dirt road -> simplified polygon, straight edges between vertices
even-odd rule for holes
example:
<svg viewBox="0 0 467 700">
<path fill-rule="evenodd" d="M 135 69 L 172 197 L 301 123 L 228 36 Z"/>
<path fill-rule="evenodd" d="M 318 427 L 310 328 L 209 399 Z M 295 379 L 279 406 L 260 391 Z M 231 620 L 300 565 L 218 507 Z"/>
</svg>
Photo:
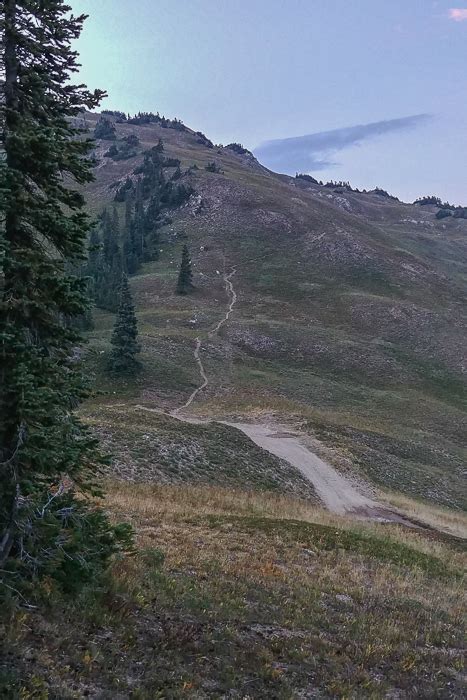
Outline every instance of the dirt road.
<svg viewBox="0 0 467 700">
<path fill-rule="evenodd" d="M 220 420 L 220 422 L 240 430 L 261 448 L 284 460 L 297 469 L 312 483 L 318 496 L 329 510 L 338 514 L 352 514 L 359 517 L 410 524 L 404 517 L 386 508 L 359 491 L 350 479 L 341 474 L 329 464 L 323 461 L 306 446 L 306 436 L 298 433 L 290 433 L 286 427 L 266 424 L 234 423 Z M 190 407 L 197 397 L 209 384 L 209 379 L 203 364 L 201 353 L 202 349 L 202 339 L 197 337 L 194 351 L 194 358 L 198 366 L 201 382 L 184 404 L 171 412 L 172 416 L 184 422 L 197 423 L 204 422 L 184 413 Z M 237 293 L 231 280 L 237 271 L 234 267 L 229 274 L 224 274 L 225 289 L 228 297 L 228 306 L 224 315 L 208 334 L 210 338 L 214 337 L 228 320 L 237 301 Z M 158 410 L 137 405 L 138 410 Z"/>
<path fill-rule="evenodd" d="M 378 504 L 362 494 L 352 485 L 350 481 L 308 449 L 303 443 L 300 435 L 295 434 L 263 424 L 229 423 L 234 427 L 238 428 L 260 447 L 285 460 L 300 471 L 313 485 L 318 495 L 328 509 L 334 512 L 343 514 L 357 509 L 378 507 Z"/>
<path fill-rule="evenodd" d="M 285 427 L 263 424 L 232 423 L 225 423 L 240 430 L 259 446 L 278 457 L 283 459 L 296 468 L 313 484 L 317 494 L 327 508 L 331 511 L 338 514 L 352 514 L 362 517 L 367 517 L 378 520 L 407 523 L 406 519 L 361 493 L 350 480 L 341 474 L 329 464 L 323 461 L 304 444 L 306 437 L 297 433 L 289 433 Z"/>
</svg>

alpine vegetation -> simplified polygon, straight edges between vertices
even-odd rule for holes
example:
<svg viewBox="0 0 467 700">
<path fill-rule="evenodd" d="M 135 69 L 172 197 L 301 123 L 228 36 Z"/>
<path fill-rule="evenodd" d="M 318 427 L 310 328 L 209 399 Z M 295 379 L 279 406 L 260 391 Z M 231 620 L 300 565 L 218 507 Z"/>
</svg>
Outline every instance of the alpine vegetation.
<svg viewBox="0 0 467 700">
<path fill-rule="evenodd" d="M 121 278 L 120 293 L 120 301 L 116 319 L 111 339 L 112 348 L 107 365 L 108 371 L 114 373 L 133 374 L 140 369 L 140 363 L 135 357 L 140 351 L 140 347 L 137 341 L 138 330 L 136 317 L 130 289 L 127 277 L 124 273 Z"/>
</svg>

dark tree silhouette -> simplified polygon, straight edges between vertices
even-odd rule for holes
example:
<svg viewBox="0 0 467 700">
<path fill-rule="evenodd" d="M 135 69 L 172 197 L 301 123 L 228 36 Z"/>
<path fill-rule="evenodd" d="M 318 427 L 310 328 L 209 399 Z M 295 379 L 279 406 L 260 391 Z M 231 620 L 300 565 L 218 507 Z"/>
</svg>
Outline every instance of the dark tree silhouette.
<svg viewBox="0 0 467 700">
<path fill-rule="evenodd" d="M 74 487 L 64 488 L 64 481 L 78 483 L 82 494 L 93 490 L 96 471 L 101 460 L 96 441 L 72 411 L 89 392 L 75 353 L 81 339 L 72 321 L 87 312 L 86 278 L 71 271 L 78 269 L 85 257 L 89 219 L 83 211 L 83 195 L 71 188 L 73 182 L 83 185 L 93 179 L 88 154 L 93 144 L 73 123 L 82 111 L 95 109 L 104 93 L 71 84 L 68 79 L 77 70 L 77 56 L 71 45 L 79 37 L 85 16 L 71 17 L 68 6 L 60 0 L 3 0 L 1 16 L 3 63 L 2 98 L 2 145 L 4 156 L 0 162 L 3 226 L 0 242 L 0 344 L 2 349 L 0 375 L 0 563 L 3 577 L 13 576 L 15 590 L 30 580 L 29 596 L 35 589 L 32 582 L 42 575 L 50 575 L 64 588 L 76 588 L 87 579 L 92 580 L 118 545 L 117 531 L 109 524 L 102 512 L 75 495 Z"/>
<path fill-rule="evenodd" d="M 138 332 L 137 325 L 137 321 L 128 280 L 124 273 L 121 278 L 119 307 L 111 339 L 112 349 L 108 360 L 107 367 L 108 371 L 115 374 L 135 374 L 140 368 L 140 364 L 136 357 L 140 352 L 140 347 L 137 341 Z"/>
<path fill-rule="evenodd" d="M 194 288 L 192 280 L 192 265 L 187 245 L 185 244 L 182 250 L 182 255 L 178 279 L 176 289 L 176 293 L 182 295 L 188 295 Z"/>
</svg>

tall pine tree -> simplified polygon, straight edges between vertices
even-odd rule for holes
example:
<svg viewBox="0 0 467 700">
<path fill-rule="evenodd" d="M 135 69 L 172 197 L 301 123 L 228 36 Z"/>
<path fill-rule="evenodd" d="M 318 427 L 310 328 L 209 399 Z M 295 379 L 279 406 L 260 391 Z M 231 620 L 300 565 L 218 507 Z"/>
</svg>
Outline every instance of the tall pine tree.
<svg viewBox="0 0 467 700">
<path fill-rule="evenodd" d="M 123 273 L 120 288 L 120 298 L 118 311 L 111 339 L 112 349 L 108 361 L 107 368 L 109 372 L 116 374 L 122 374 L 131 375 L 136 373 L 140 368 L 140 364 L 136 357 L 140 351 L 140 347 L 137 341 L 137 337 L 138 333 L 136 316 L 127 277 Z"/>
<path fill-rule="evenodd" d="M 3 0 L 0 18 L 3 56 L 2 145 L 6 157 L 0 161 L 0 172 L 4 226 L 0 236 L 0 567 L 5 584 L 13 566 L 15 585 L 45 573 L 54 577 L 64 586 L 92 577 L 116 546 L 116 534 L 102 514 L 75 497 L 73 484 L 85 492 L 93 488 L 94 477 L 100 461 L 96 441 L 72 411 L 88 393 L 75 351 L 81 337 L 66 319 L 81 316 L 87 309 L 86 280 L 69 272 L 84 260 L 89 220 L 82 210 L 83 197 L 68 184 L 74 181 L 81 185 L 93 179 L 87 157 L 92 143 L 72 124 L 83 110 L 95 108 L 104 93 L 70 84 L 70 75 L 77 70 L 77 56 L 70 46 L 79 36 L 85 16 L 72 17 L 70 8 L 61 0 Z"/>
<path fill-rule="evenodd" d="M 186 295 L 190 293 L 194 288 L 192 280 L 192 268 L 191 261 L 187 245 L 185 243 L 182 250 L 182 257 L 176 289 L 177 294 Z"/>
<path fill-rule="evenodd" d="M 105 208 L 101 216 L 102 246 L 102 253 L 99 258 L 99 263 L 94 288 L 95 292 L 94 297 L 96 305 L 101 308 L 114 312 L 118 309 L 118 293 L 120 284 L 122 269 L 122 254 L 119 245 L 119 228 L 118 213 L 114 210 L 112 217 Z"/>
<path fill-rule="evenodd" d="M 133 199 L 129 192 L 125 201 L 125 217 L 122 248 L 123 254 L 123 262 L 124 270 L 130 275 L 136 273 L 141 266 L 140 257 L 138 253 L 139 249 L 136 242 L 135 233 L 133 226 Z"/>
</svg>

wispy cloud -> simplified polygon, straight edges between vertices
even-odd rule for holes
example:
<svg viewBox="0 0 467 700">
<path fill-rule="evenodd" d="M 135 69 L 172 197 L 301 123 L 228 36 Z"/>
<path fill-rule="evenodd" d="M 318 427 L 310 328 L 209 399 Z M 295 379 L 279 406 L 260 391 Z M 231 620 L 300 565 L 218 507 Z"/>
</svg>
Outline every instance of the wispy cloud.
<svg viewBox="0 0 467 700">
<path fill-rule="evenodd" d="M 449 18 L 453 20 L 458 22 L 467 21 L 467 7 L 466 9 L 456 8 L 451 8 L 449 11 Z"/>
<path fill-rule="evenodd" d="M 360 144 L 367 139 L 395 131 L 414 128 L 432 117 L 427 114 L 421 114 L 401 118 L 360 125 L 307 135 L 264 142 L 254 149 L 255 156 L 265 165 L 274 170 L 287 173 L 319 171 L 336 164 L 332 158 L 335 154 L 347 147 Z"/>
</svg>

